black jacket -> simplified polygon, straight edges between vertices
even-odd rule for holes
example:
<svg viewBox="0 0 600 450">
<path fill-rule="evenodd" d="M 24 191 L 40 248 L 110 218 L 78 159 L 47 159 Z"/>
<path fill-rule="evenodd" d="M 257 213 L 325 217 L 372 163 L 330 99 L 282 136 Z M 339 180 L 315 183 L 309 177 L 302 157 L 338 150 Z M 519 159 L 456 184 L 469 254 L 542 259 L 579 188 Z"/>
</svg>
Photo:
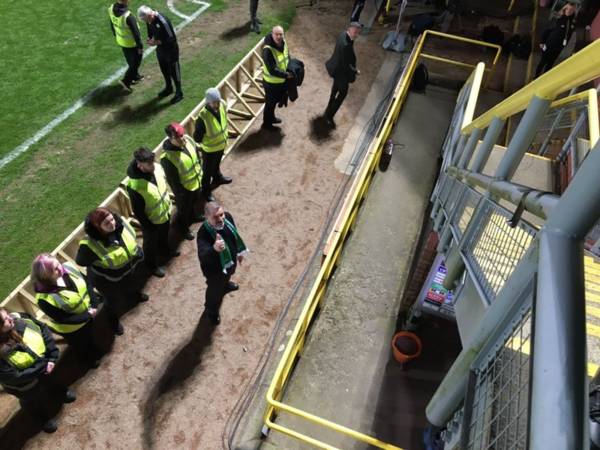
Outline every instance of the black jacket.
<svg viewBox="0 0 600 450">
<path fill-rule="evenodd" d="M 158 11 L 155 20 L 151 23 L 147 23 L 147 28 L 148 38 L 160 41 L 160 43 L 157 47 L 157 52 L 162 53 L 178 53 L 178 48 L 177 39 L 174 28 L 169 18 L 160 13 Z"/>
<path fill-rule="evenodd" d="M 180 181 L 179 173 L 177 169 L 170 160 L 166 158 L 161 158 L 161 166 L 162 166 L 169 185 L 174 194 L 177 202 L 177 198 L 184 195 L 187 195 L 190 191 L 184 188 Z M 185 150 L 171 143 L 170 139 L 166 139 L 163 143 L 163 150 L 166 152 L 181 152 Z"/>
<path fill-rule="evenodd" d="M 0 384 L 9 386 L 24 386 L 36 379 L 45 374 L 46 368 L 48 362 L 56 362 L 59 356 L 59 352 L 51 332 L 47 325 L 24 313 L 20 313 L 20 317 L 31 319 L 40 327 L 43 337 L 46 349 L 46 353 L 31 366 L 25 369 L 19 369 L 15 367 L 3 357 L 0 358 Z M 26 325 L 22 320 L 15 319 L 15 330 L 19 335 L 23 336 Z M 2 355 L 9 352 L 9 348 L 1 348 Z M 22 344 L 17 344 L 18 348 Z"/>
<path fill-rule="evenodd" d="M 152 227 L 155 225 L 147 218 L 145 211 L 145 201 L 141 194 L 127 186 L 127 191 L 131 202 L 133 213 L 140 223 L 142 227 Z M 127 176 L 132 179 L 144 179 L 156 185 L 156 180 L 154 175 L 145 173 L 138 169 L 135 159 L 133 160 L 128 167 L 127 172 Z"/>
<path fill-rule="evenodd" d="M 213 248 L 215 240 L 207 230 L 203 224 L 198 230 L 197 241 L 198 256 L 203 274 L 208 278 L 212 276 L 223 274 L 218 251 Z M 218 232 L 224 240 L 229 248 L 234 265 L 227 270 L 228 275 L 234 274 L 237 264 L 237 257 L 238 251 L 235 237 L 226 225 L 223 229 Z M 225 218 L 235 226 L 234 220 L 230 213 L 225 212 Z"/>
<path fill-rule="evenodd" d="M 92 264 L 100 258 L 86 245 L 80 245 L 75 260 L 78 265 L 91 268 L 87 275 L 96 274 L 100 276 L 105 275 L 112 278 L 119 278 L 128 272 L 144 257 L 142 249 L 138 245 L 136 254 L 131 259 L 124 267 L 117 269 L 111 269 L 94 266 Z M 123 220 L 119 214 L 113 212 L 112 214 L 116 222 L 116 227 L 115 231 L 107 236 L 100 234 L 94 226 L 89 222 L 87 218 L 84 224 L 84 230 L 89 237 L 104 243 L 107 247 L 113 242 L 119 242 L 120 245 L 123 245 L 122 233 L 123 231 Z"/>
<path fill-rule="evenodd" d="M 126 22 L 130 29 L 133 35 L 138 49 L 143 49 L 143 44 L 141 38 L 140 32 L 134 14 L 132 13 L 127 17 Z M 114 3 L 112 8 L 114 16 L 120 17 L 128 11 L 128 7 L 122 4 L 118 3 Z M 110 24 L 113 35 L 115 35 L 115 29 L 111 21 Z"/>
<path fill-rule="evenodd" d="M 356 65 L 356 58 L 353 47 L 353 42 L 348 35 L 346 31 L 344 31 L 338 36 L 334 51 L 331 57 L 326 63 L 326 68 L 329 75 L 339 81 L 351 83 L 355 81 L 357 72 Z"/>
<path fill-rule="evenodd" d="M 270 74 L 282 78 L 287 78 L 287 72 L 280 70 L 277 66 L 275 58 L 272 52 L 267 48 L 263 46 L 262 54 L 262 58 Z M 274 48 L 281 52 L 284 50 L 285 40 L 282 41 L 281 45 L 277 45 L 274 41 L 270 32 L 267 36 L 265 36 L 263 44 Z M 291 60 L 291 56 L 289 54 L 289 48 L 288 50 L 288 56 Z"/>
<path fill-rule="evenodd" d="M 38 306 L 45 314 L 57 323 L 66 324 L 79 324 L 86 323 L 94 318 L 86 311 L 79 314 L 71 314 L 51 304 L 44 300 L 38 300 Z M 76 285 L 68 273 L 62 275 L 66 285 L 65 287 L 54 287 L 54 289 L 44 291 L 36 287 L 36 292 L 58 292 L 62 290 L 68 290 L 77 292 Z M 91 307 L 95 308 L 101 302 L 89 281 L 89 277 L 85 277 L 87 286 L 88 293 L 90 296 Z"/>
<path fill-rule="evenodd" d="M 543 32 L 541 42 L 547 46 L 547 50 L 554 51 L 561 51 L 568 43 L 575 28 L 575 15 L 568 16 L 564 15 L 557 19 L 554 27 L 546 30 Z"/>
</svg>

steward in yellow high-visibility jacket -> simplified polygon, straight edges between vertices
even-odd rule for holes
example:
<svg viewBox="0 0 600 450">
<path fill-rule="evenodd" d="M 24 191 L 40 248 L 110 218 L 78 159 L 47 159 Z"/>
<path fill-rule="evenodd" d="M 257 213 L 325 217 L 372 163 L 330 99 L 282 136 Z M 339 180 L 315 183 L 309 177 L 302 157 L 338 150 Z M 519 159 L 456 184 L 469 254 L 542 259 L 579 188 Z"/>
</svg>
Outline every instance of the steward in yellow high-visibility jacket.
<svg viewBox="0 0 600 450">
<path fill-rule="evenodd" d="M 129 11 L 127 4 L 128 0 L 120 0 L 108 7 L 108 13 L 112 31 L 118 45 L 122 50 L 128 66 L 128 69 L 120 83 L 126 91 L 131 92 L 131 85 L 144 78 L 138 71 L 141 64 L 143 53 L 143 46 L 137 21 L 134 14 Z"/>
<path fill-rule="evenodd" d="M 263 84 L 265 91 L 265 105 L 263 115 L 263 122 L 262 127 L 271 130 L 275 129 L 272 124 L 281 123 L 281 120 L 275 116 L 275 107 L 281 100 L 286 91 L 286 80 L 293 78 L 288 68 L 290 57 L 288 48 L 284 38 L 284 29 L 280 26 L 275 26 L 270 34 L 264 38 L 262 54 L 263 62 Z"/>
<path fill-rule="evenodd" d="M 200 157 L 193 139 L 186 135 L 182 125 L 174 122 L 164 128 L 167 138 L 163 143 L 163 153 L 161 157 L 161 164 L 164 170 L 169 185 L 175 196 L 175 201 L 177 208 L 177 214 L 174 220 L 175 226 L 180 235 L 188 240 L 193 240 L 194 236 L 189 229 L 192 223 L 202 220 L 203 202 L 201 194 L 202 167 Z"/>
<path fill-rule="evenodd" d="M 32 263 L 31 277 L 36 294 L 35 299 L 38 306 L 49 318 L 47 325 L 56 333 L 61 334 L 78 353 L 81 358 L 92 367 L 98 367 L 101 354 L 94 343 L 93 334 L 93 319 L 96 315 L 99 298 L 89 284 L 84 274 L 73 265 L 68 263 L 62 264 L 55 256 L 45 253 L 37 256 Z"/>
<path fill-rule="evenodd" d="M 171 248 L 169 244 L 169 235 L 171 212 L 171 200 L 166 177 L 162 167 L 155 163 L 155 154 L 144 146 L 134 152 L 134 158 L 127 170 L 128 179 L 127 190 L 135 216 L 141 224 L 144 243 L 145 262 L 151 272 L 158 277 L 165 277 L 164 265 L 171 256 L 177 256 L 178 252 Z"/>
<path fill-rule="evenodd" d="M 78 265 L 87 267 L 88 275 L 92 284 L 104 296 L 104 305 L 113 330 L 118 336 L 124 332 L 119 320 L 119 316 L 123 305 L 129 304 L 133 301 L 143 302 L 149 299 L 148 295 L 141 292 L 146 276 L 145 264 L 139 265 L 144 259 L 143 249 L 137 243 L 135 230 L 126 219 L 104 207 L 99 207 L 89 213 L 84 223 L 85 237 L 80 240 L 76 261 Z"/>
<path fill-rule="evenodd" d="M 210 88 L 206 91 L 205 100 L 205 105 L 197 115 L 194 134 L 194 140 L 200 147 L 202 154 L 203 169 L 202 184 L 202 191 L 203 197 L 207 200 L 213 200 L 211 191 L 223 184 L 228 184 L 232 182 L 232 178 L 225 176 L 221 173 L 220 166 L 223 157 L 228 144 L 228 121 L 226 107 L 217 88 Z"/>
<path fill-rule="evenodd" d="M 64 402 L 73 402 L 76 398 L 74 393 L 47 376 L 53 371 L 59 355 L 59 351 L 49 328 L 43 323 L 24 313 L 9 313 L 4 309 L 0 307 L 0 382 L 5 392 L 13 395 L 20 399 L 21 406 L 36 418 L 43 421 L 43 430 L 50 433 L 55 431 L 58 423 L 52 419 L 52 407 L 49 403 L 48 391 L 54 391 L 62 396 Z"/>
</svg>

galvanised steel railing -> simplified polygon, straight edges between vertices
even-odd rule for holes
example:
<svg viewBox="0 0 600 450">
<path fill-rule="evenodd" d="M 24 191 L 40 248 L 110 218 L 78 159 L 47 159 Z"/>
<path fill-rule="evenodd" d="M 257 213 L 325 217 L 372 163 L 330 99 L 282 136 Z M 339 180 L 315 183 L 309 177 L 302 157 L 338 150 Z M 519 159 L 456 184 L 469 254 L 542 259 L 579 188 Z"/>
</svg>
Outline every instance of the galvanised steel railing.
<svg viewBox="0 0 600 450">
<path fill-rule="evenodd" d="M 560 196 L 514 183 L 511 179 L 544 122 L 555 98 L 562 93 L 579 86 L 600 75 L 600 42 L 595 42 L 463 127 L 458 134 L 456 128 L 450 128 L 444 145 L 442 171 L 432 197 L 434 227 L 441 235 L 438 250 L 446 254 L 446 287 L 456 289 L 456 303 L 468 291 L 462 289 L 463 273 L 474 286 L 486 309 L 479 323 L 470 324 L 472 333 L 463 344 L 463 349 L 427 407 L 427 417 L 435 426 L 448 426 L 445 435 L 448 448 L 473 449 L 588 449 L 585 293 L 582 242 L 587 233 L 600 217 L 600 186 L 597 175 L 600 171 L 600 146 L 597 141 L 598 134 L 597 103 L 592 104 L 590 90 L 576 96 L 588 96 L 586 115 L 595 119 L 588 122 L 592 147 L 565 192 Z M 526 110 L 493 176 L 485 175 L 482 171 L 504 127 L 505 120 Z M 452 124 L 461 123 L 465 109 L 464 95 L 458 99 Z M 535 226 L 522 219 L 525 212 L 536 217 L 542 225 Z M 555 105 L 565 105 L 571 98 L 558 100 Z"/>
</svg>

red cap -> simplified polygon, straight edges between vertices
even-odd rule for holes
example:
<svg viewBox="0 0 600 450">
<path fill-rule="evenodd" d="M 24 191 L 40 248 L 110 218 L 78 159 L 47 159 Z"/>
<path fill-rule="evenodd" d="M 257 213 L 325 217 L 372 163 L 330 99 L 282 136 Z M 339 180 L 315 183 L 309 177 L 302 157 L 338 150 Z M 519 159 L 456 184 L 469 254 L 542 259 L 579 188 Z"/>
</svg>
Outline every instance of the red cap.
<svg viewBox="0 0 600 450">
<path fill-rule="evenodd" d="M 185 133 L 185 131 L 184 127 L 180 124 L 176 122 L 174 122 L 170 124 L 170 125 L 175 132 L 178 137 L 183 137 Z"/>
</svg>

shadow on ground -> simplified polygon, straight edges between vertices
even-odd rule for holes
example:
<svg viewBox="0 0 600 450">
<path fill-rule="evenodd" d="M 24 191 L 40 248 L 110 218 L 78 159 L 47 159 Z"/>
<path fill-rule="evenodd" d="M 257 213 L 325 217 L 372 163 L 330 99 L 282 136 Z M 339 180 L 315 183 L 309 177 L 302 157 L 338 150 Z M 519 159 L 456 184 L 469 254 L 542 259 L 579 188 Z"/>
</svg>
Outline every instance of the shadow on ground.
<svg viewBox="0 0 600 450">
<path fill-rule="evenodd" d="M 220 35 L 220 39 L 228 41 L 234 40 L 245 36 L 250 33 L 250 28 L 251 22 L 249 21 L 242 25 L 235 27 L 224 32 Z"/>
<path fill-rule="evenodd" d="M 257 150 L 272 147 L 279 147 L 281 144 L 285 135 L 279 127 L 276 127 L 272 130 L 266 130 L 261 128 L 247 135 L 247 136 L 240 144 L 236 151 L 246 152 L 257 151 Z"/>
<path fill-rule="evenodd" d="M 108 128 L 112 128 L 121 124 L 132 123 L 136 123 L 148 121 L 152 117 L 160 111 L 170 106 L 169 99 L 159 99 L 157 96 L 139 105 L 135 106 L 125 105 L 114 113 L 112 121 L 108 122 L 104 126 Z"/>
<path fill-rule="evenodd" d="M 91 107 L 102 107 L 120 104 L 128 97 L 129 93 L 127 93 L 119 83 L 115 85 L 102 86 L 94 90 L 88 103 Z"/>
<path fill-rule="evenodd" d="M 321 142 L 330 139 L 332 134 L 333 130 L 326 122 L 325 117 L 321 116 L 315 116 L 311 121 L 310 139 L 314 142 Z"/>
<path fill-rule="evenodd" d="M 157 429 L 156 422 L 163 406 L 168 406 L 165 396 L 173 391 L 184 389 L 189 378 L 201 363 L 203 354 L 212 341 L 212 335 L 214 327 L 203 313 L 191 338 L 173 357 L 168 363 L 164 372 L 156 383 L 150 390 L 142 407 L 143 415 L 143 445 L 145 449 L 154 449 L 154 435 Z"/>
</svg>

